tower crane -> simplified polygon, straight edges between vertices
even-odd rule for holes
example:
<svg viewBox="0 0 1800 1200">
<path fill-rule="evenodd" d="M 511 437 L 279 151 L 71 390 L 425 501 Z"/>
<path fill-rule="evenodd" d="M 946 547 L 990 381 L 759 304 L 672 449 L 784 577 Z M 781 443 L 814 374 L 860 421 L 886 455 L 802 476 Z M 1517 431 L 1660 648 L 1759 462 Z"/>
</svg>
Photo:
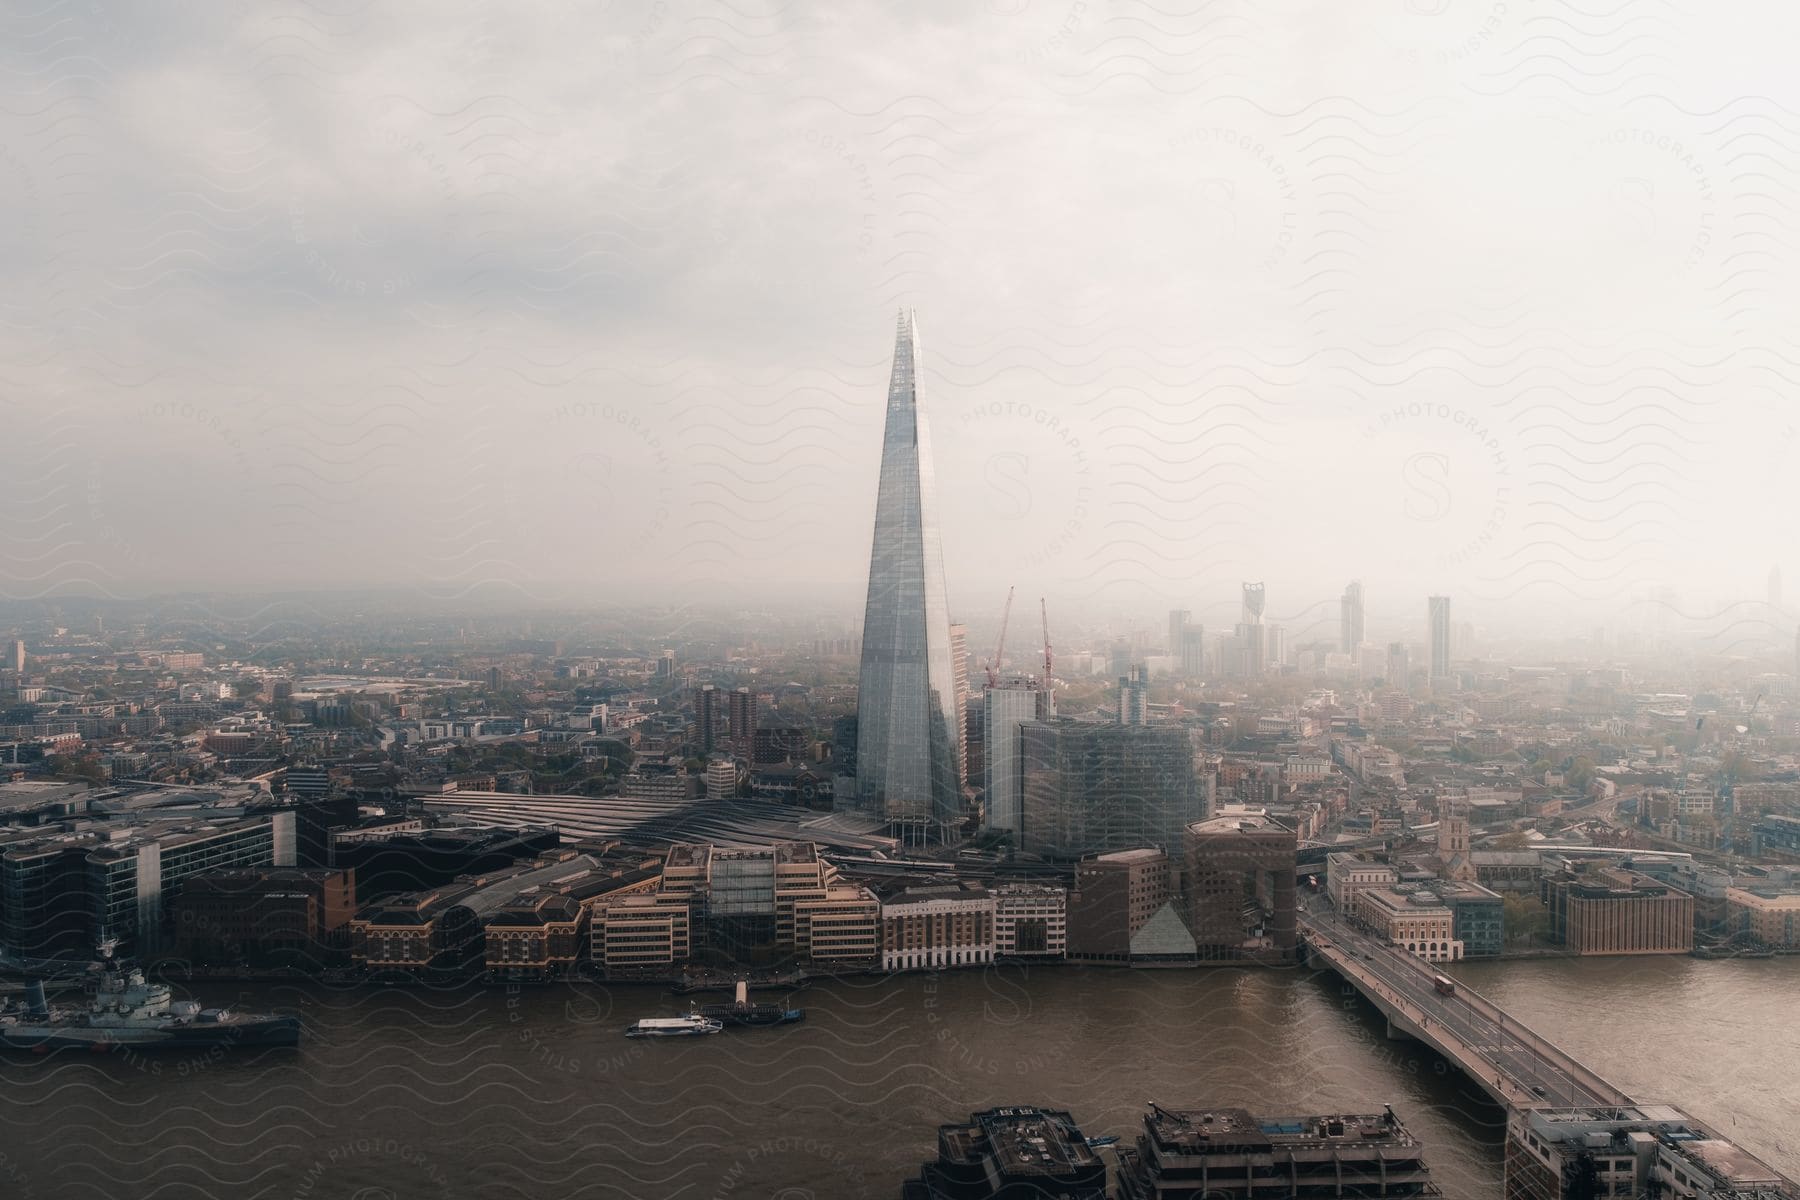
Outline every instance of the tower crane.
<svg viewBox="0 0 1800 1200">
<path fill-rule="evenodd" d="M 1044 598 L 1040 596 L 1040 603 L 1043 631 L 1044 668 L 1043 681 L 1043 686 L 1047 689 L 1052 686 L 1052 650 L 1047 615 L 1047 606 Z"/>
<path fill-rule="evenodd" d="M 998 643 L 992 660 L 986 665 L 987 685 L 990 689 L 999 686 L 999 668 L 1004 647 L 1012 602 L 1015 588 L 1010 587 L 1006 600 L 1000 625 Z"/>
</svg>

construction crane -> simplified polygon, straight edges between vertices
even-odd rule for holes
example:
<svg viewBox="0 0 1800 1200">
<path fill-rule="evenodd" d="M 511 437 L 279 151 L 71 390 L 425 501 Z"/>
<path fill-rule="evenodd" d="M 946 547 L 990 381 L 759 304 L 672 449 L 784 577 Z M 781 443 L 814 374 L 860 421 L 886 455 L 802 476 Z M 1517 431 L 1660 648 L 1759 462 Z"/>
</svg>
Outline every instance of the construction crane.
<svg viewBox="0 0 1800 1200">
<path fill-rule="evenodd" d="M 1048 627 L 1047 606 L 1044 598 L 1040 596 L 1040 603 L 1043 631 L 1044 666 L 1043 673 L 1043 685 L 1046 689 L 1052 686 L 1052 652 L 1050 635 Z"/>
<path fill-rule="evenodd" d="M 999 668 L 1003 652 L 1010 615 L 1010 610 L 1013 600 L 1014 588 L 1010 587 L 1006 600 L 1000 625 L 998 643 L 992 660 L 986 665 L 987 685 L 990 689 L 997 687 L 999 682 Z"/>
</svg>

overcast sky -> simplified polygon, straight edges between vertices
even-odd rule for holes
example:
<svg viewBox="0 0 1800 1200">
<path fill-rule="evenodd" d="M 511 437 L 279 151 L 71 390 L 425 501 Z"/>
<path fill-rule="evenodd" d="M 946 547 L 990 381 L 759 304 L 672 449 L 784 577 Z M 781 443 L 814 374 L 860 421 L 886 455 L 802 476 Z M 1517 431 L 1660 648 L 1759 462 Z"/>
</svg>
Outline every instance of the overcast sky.
<svg viewBox="0 0 1800 1200">
<path fill-rule="evenodd" d="M 895 309 L 918 309 L 952 608 L 991 620 L 1010 582 L 1079 610 L 1155 614 L 1180 604 L 1215 626 L 1234 619 L 1239 581 L 1267 579 L 1271 617 L 1312 621 L 1360 576 L 1372 610 L 1422 617 L 1428 591 L 1458 596 L 1459 616 L 1623 620 L 1660 586 L 1680 609 L 1785 637 L 1765 583 L 1778 563 L 1800 595 L 1796 302 L 1800 125 L 1791 6 L 1635 0 L 1260 0 L 1238 3 L 964 0 L 954 3 L 354 4 L 22 5 L 0 20 L 0 455 L 0 590 L 11 598 L 88 591 L 397 584 L 437 597 L 822 595 L 860 604 Z"/>
</svg>

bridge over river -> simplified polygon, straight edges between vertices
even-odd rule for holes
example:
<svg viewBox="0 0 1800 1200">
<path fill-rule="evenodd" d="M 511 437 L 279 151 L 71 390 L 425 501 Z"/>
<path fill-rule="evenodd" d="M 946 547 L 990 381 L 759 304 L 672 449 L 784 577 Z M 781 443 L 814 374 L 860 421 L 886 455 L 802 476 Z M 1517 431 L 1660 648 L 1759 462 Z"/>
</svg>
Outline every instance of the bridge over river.
<svg viewBox="0 0 1800 1200">
<path fill-rule="evenodd" d="M 1496 1100 L 1511 1109 L 1553 1106 L 1615 1106 L 1633 1103 L 1623 1092 L 1478 994 L 1458 983 L 1450 995 L 1438 991 L 1434 966 L 1354 927 L 1333 913 L 1301 911 L 1298 924 L 1311 966 L 1332 968 L 1385 1015 L 1390 1037 L 1411 1037 L 1433 1047 Z"/>
</svg>

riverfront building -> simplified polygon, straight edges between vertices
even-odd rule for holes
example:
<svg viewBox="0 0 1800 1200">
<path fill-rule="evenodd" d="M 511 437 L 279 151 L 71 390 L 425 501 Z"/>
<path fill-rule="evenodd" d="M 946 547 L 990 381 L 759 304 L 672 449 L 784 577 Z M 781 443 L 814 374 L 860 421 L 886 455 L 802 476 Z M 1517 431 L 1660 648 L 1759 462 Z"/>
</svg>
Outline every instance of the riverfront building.
<svg viewBox="0 0 1800 1200">
<path fill-rule="evenodd" d="M 1091 856 L 1078 863 L 1074 889 L 1068 897 L 1068 957 L 1077 961 L 1123 965 L 1172 961 L 1186 966 L 1193 962 L 1194 942 L 1176 905 L 1168 856 L 1158 849 L 1142 848 Z"/>
<path fill-rule="evenodd" d="M 888 970 L 928 969 L 991 964 L 996 951 L 996 904 L 994 895 L 981 886 L 963 883 L 903 885 L 881 895 L 881 966 Z"/>
<path fill-rule="evenodd" d="M 1454 915 L 1450 907 L 1442 902 L 1436 892 L 1416 885 L 1398 885 L 1391 888 L 1374 888 L 1363 891 L 1359 898 L 1358 921 L 1373 930 L 1397 948 L 1432 962 L 1458 961 L 1464 957 L 1464 945 L 1454 934 Z"/>
<path fill-rule="evenodd" d="M 1661 1196 L 1669 1200 L 1800 1200 L 1800 1195 L 1767 1165 L 1676 1108 L 1660 1105 L 1629 1105 L 1617 1107 L 1534 1108 L 1509 1112 L 1505 1154 L 1505 1200 L 1573 1200 L 1577 1198 Z"/>
<path fill-rule="evenodd" d="M 356 908 L 354 871 L 328 868 L 269 867 L 207 871 L 189 879 L 174 904 L 175 952 L 192 963 L 323 966 L 348 950 L 349 925 Z"/>
<path fill-rule="evenodd" d="M 1121 1200 L 1179 1200 L 1282 1197 L 1286 1200 L 1309 1200 L 1313 1198 L 1442 1196 L 1431 1180 L 1421 1144 L 1392 1113 L 1259 1118 L 1240 1108 L 1169 1110 L 1153 1103 L 1134 1147 L 1118 1151 L 1118 1195 Z"/>
<path fill-rule="evenodd" d="M 1022 1106 L 992 1109 L 972 1114 L 969 1123 L 939 1126 L 937 1159 L 924 1164 L 919 1177 L 904 1184 L 901 1200 L 1050 1200 L 1107 1200 L 1106 1168 L 1068 1112 Z"/>
<path fill-rule="evenodd" d="M 995 905 L 995 956 L 1001 959 L 1037 960 L 1064 958 L 1067 948 L 1067 893 L 1060 887 L 1009 882 L 993 889 Z"/>
<path fill-rule="evenodd" d="M 1753 885 L 1749 887 L 1729 887 L 1726 892 L 1727 913 L 1724 930 L 1728 935 L 1749 937 L 1762 945 L 1781 952 L 1800 952 L 1800 891 Z"/>
<path fill-rule="evenodd" d="M 852 806 L 885 819 L 896 834 L 911 842 L 949 838 L 963 816 L 959 777 L 962 714 L 958 705 L 928 424 L 917 395 L 918 340 L 914 313 L 900 313 L 885 419 L 859 673 L 856 769 Z"/>
<path fill-rule="evenodd" d="M 1246 961 L 1282 963 L 1294 961 L 1297 945 L 1296 874 L 1297 840 L 1295 832 L 1264 816 L 1223 816 L 1190 824 L 1185 831 L 1184 884 L 1187 896 L 1187 924 L 1201 961 Z"/>
<path fill-rule="evenodd" d="M 1593 955 L 1688 953 L 1694 945 L 1694 897 L 1641 873 L 1621 867 L 1593 866 L 1581 871 L 1563 870 L 1543 880 L 1543 896 L 1550 909 L 1552 937 L 1560 944 L 1580 954 Z"/>
</svg>

